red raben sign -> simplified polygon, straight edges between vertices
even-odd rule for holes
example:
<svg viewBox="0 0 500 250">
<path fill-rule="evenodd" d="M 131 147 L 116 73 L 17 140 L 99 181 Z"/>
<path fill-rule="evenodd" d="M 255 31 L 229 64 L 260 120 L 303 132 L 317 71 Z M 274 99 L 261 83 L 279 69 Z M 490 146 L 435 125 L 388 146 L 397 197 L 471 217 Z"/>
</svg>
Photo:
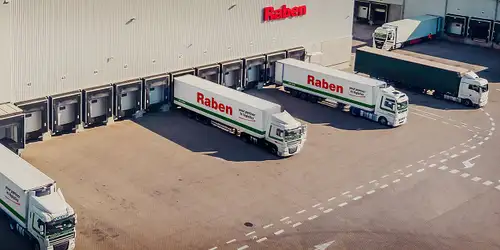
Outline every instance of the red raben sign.
<svg viewBox="0 0 500 250">
<path fill-rule="evenodd" d="M 291 7 L 293 8 L 288 8 L 285 4 L 278 9 L 275 9 L 273 6 L 265 7 L 263 11 L 264 13 L 264 21 L 269 21 L 285 19 L 295 17 L 302 16 L 306 15 L 307 11 L 307 9 L 306 5 Z"/>
</svg>

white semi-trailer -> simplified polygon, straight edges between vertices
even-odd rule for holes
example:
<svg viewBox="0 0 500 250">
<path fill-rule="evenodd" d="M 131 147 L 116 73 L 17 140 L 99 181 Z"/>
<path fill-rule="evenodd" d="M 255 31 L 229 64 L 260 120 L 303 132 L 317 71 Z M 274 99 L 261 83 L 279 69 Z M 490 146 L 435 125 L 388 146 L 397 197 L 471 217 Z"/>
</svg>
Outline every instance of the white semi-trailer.
<svg viewBox="0 0 500 250">
<path fill-rule="evenodd" d="M 385 125 L 396 127 L 406 123 L 408 112 L 408 96 L 392 87 L 382 81 L 330 68 L 315 64 L 305 62 L 290 58 L 277 61 L 275 79 L 276 85 L 283 85 L 286 91 L 293 96 L 308 100 L 314 102 L 318 102 L 326 100 L 333 100 L 342 107 L 349 105 L 350 113 L 356 116 L 361 116 Z"/>
<path fill-rule="evenodd" d="M 186 75 L 174 78 L 174 103 L 188 111 L 188 115 L 194 116 L 198 120 L 206 124 L 211 124 L 219 128 L 239 136 L 246 142 L 252 143 L 263 146 L 269 150 L 273 154 L 284 157 L 293 155 L 299 153 L 303 147 L 306 137 L 306 126 L 302 124 L 291 116 L 288 112 L 282 111 L 280 105 L 243 93 L 192 75 Z"/>
<path fill-rule="evenodd" d="M 0 145 L 0 188 L 2 193 L 0 197 L 0 211 L 3 211 L 8 217 L 10 229 L 31 240 L 32 240 L 36 250 L 70 250 L 75 248 L 76 229 L 75 228 L 77 217 L 74 210 L 66 201 L 60 189 L 56 189 L 56 182 L 44 174 L 14 153 L 2 145 Z"/>
</svg>

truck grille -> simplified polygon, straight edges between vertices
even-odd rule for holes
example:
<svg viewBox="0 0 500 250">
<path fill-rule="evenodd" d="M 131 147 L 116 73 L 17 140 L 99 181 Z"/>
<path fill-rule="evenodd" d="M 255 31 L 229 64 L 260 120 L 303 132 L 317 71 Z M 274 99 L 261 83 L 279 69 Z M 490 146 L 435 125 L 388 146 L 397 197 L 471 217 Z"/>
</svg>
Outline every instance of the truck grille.
<svg viewBox="0 0 500 250">
<path fill-rule="evenodd" d="M 292 154 L 296 152 L 298 148 L 297 146 L 293 147 L 290 147 L 289 149 L 289 153 Z"/>
<path fill-rule="evenodd" d="M 57 245 L 54 245 L 54 248 L 52 249 L 57 250 L 67 250 L 69 246 L 69 241 L 68 241 L 61 243 Z"/>
<path fill-rule="evenodd" d="M 55 247 L 59 246 L 63 246 L 66 245 L 66 248 L 59 248 L 66 250 L 69 243 L 69 239 L 70 239 L 74 238 L 75 234 L 74 232 L 69 232 L 71 233 L 62 234 L 55 237 L 51 239 L 49 239 L 49 244 L 54 246 L 54 250 L 58 249 L 60 249 Z"/>
</svg>

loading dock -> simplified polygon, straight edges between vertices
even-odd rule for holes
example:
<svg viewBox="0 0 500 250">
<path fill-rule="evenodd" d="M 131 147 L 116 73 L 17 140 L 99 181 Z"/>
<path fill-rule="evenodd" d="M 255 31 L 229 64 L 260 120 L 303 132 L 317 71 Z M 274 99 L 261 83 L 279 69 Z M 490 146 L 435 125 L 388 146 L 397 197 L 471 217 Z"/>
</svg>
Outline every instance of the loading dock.
<svg viewBox="0 0 500 250">
<path fill-rule="evenodd" d="M 50 110 L 49 115 L 49 128 L 51 132 L 51 135 L 56 135 L 71 132 L 77 131 L 82 129 L 81 113 L 82 113 L 82 91 L 75 91 L 73 92 L 60 94 L 49 97 Z"/>
<path fill-rule="evenodd" d="M 290 49 L 286 51 L 287 53 L 287 58 L 293 58 L 298 60 L 303 61 L 305 60 L 306 52 L 305 53 L 305 48 L 301 47 L 296 48 Z"/>
<path fill-rule="evenodd" d="M 142 116 L 142 83 L 141 79 L 137 79 L 113 84 L 114 102 L 114 119 L 117 120 L 133 116 L 137 118 Z"/>
<path fill-rule="evenodd" d="M 261 88 L 266 79 L 266 58 L 263 54 L 258 56 L 249 57 L 244 59 L 244 75 L 243 90 L 251 89 L 257 87 Z"/>
<path fill-rule="evenodd" d="M 369 2 L 359 1 L 355 1 L 354 17 L 356 21 L 363 22 L 368 22 L 369 20 L 370 8 L 370 4 Z"/>
<path fill-rule="evenodd" d="M 221 85 L 234 89 L 238 90 L 242 90 L 243 68 L 243 60 L 236 60 L 232 61 L 220 63 L 221 67 Z"/>
<path fill-rule="evenodd" d="M 266 55 L 266 85 L 274 84 L 274 79 L 275 65 L 276 61 L 287 58 L 286 57 L 286 51 L 281 51 L 272 53 Z"/>
<path fill-rule="evenodd" d="M 488 20 L 475 18 L 471 18 L 469 19 L 468 32 L 468 36 L 471 40 L 475 41 L 484 42 L 489 42 L 492 34 L 493 26 L 493 22 L 492 20 Z"/>
<path fill-rule="evenodd" d="M 168 110 L 168 104 L 170 100 L 170 76 L 167 74 L 163 74 L 161 75 L 151 76 L 143 79 L 144 99 L 144 110 L 149 111 L 153 111 L 160 110 L 164 111 Z"/>
<path fill-rule="evenodd" d="M 445 33 L 450 36 L 454 37 L 458 37 L 462 38 L 466 36 L 466 30 L 468 19 L 467 17 L 463 16 L 455 15 L 451 14 L 447 14 L 445 17 Z"/>
<path fill-rule="evenodd" d="M 220 76 L 221 68 L 219 64 L 211 64 L 213 65 L 209 65 L 196 68 L 196 76 L 210 81 L 215 83 L 220 84 Z"/>
<path fill-rule="evenodd" d="M 388 14 L 389 6 L 386 4 L 379 3 L 375 3 L 371 2 L 370 5 L 370 12 L 369 10 L 370 15 L 370 19 L 369 23 L 372 25 L 380 25 L 386 23 L 388 20 Z"/>
<path fill-rule="evenodd" d="M 25 128 L 24 132 L 26 133 L 25 138 L 26 142 L 34 140 L 42 139 L 46 139 L 50 138 L 50 134 L 48 130 L 49 112 L 49 103 L 47 97 L 44 97 L 36 99 L 22 102 L 15 103 L 15 105 L 24 111 L 25 117 Z"/>
<path fill-rule="evenodd" d="M 84 113 L 83 119 L 84 127 L 94 126 L 99 125 L 111 123 L 113 120 L 113 89 L 112 85 L 106 85 L 85 89 L 82 91 L 83 115 Z"/>
<path fill-rule="evenodd" d="M 19 155 L 25 146 L 24 118 L 24 114 L 23 110 L 11 103 L 4 103 L 0 105 L 0 143 L 8 148 Z"/>
</svg>

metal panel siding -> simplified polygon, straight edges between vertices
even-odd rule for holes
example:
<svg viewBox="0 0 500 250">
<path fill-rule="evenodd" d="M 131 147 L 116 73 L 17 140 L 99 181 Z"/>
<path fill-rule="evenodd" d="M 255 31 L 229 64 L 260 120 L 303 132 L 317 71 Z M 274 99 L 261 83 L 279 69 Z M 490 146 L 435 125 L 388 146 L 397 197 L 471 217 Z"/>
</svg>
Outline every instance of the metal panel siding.
<svg viewBox="0 0 500 250">
<path fill-rule="evenodd" d="M 447 13 L 460 15 L 481 18 L 493 20 L 495 17 L 496 0 L 472 0 L 474 1 L 466 0 L 449 0 L 448 4 Z"/>
<path fill-rule="evenodd" d="M 10 79 L 11 75 L 11 54 L 10 56 L 11 40 L 9 39 L 4 39 L 10 35 L 10 15 L 11 11 L 9 5 L 0 4 L 0 37 L 2 37 L 0 40 L 0 103 L 4 102 L 8 102 L 11 98 L 11 84 Z"/>
<path fill-rule="evenodd" d="M 446 0 L 406 0 L 404 10 L 404 18 L 409 18 L 418 16 L 426 14 L 445 16 Z"/>
<path fill-rule="evenodd" d="M 343 63 L 349 60 L 352 24 L 353 0 L 275 0 L 125 0 L 40 0 L 36 1 L 16 0 L 7 5 L 11 10 L 11 48 L 12 58 L 11 81 L 13 88 L 8 97 L 0 93 L 0 100 L 19 101 L 140 77 L 279 50 L 300 46 L 308 48 L 310 52 L 332 51 L 340 46 L 347 52 L 325 57 L 325 64 Z M 307 4 L 307 15 L 297 18 L 263 23 L 263 8 L 271 5 L 277 8 L 284 4 L 291 6 Z M 9 81 L 5 80 L 1 86 L 3 91 Z"/>
</svg>

